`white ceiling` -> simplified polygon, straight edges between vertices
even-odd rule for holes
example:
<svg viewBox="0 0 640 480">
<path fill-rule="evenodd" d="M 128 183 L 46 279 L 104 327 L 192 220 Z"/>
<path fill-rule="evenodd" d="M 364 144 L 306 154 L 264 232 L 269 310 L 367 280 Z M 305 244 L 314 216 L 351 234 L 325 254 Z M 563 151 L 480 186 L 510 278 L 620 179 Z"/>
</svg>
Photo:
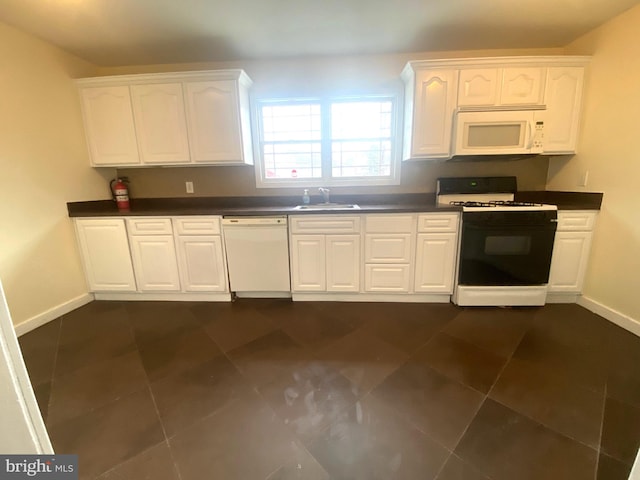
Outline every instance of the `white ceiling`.
<svg viewBox="0 0 640 480">
<path fill-rule="evenodd" d="M 110 66 L 235 60 L 315 55 L 331 55 L 509 48 L 561 47 L 616 15 L 637 4 L 638 0 L 156 0 L 0 0 L 0 20 L 38 36 L 97 65 Z"/>
</svg>

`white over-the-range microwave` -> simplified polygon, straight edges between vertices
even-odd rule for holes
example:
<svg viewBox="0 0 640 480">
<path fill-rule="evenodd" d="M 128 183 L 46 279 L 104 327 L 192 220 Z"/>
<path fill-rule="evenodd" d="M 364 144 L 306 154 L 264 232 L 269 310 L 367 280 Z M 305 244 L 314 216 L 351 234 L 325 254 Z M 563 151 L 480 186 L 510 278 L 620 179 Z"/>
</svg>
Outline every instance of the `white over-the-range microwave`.
<svg viewBox="0 0 640 480">
<path fill-rule="evenodd" d="M 453 155 L 458 156 L 532 154 L 539 154 L 543 152 L 545 111 L 541 109 L 524 110 L 458 111 L 455 117 L 455 129 Z"/>
</svg>

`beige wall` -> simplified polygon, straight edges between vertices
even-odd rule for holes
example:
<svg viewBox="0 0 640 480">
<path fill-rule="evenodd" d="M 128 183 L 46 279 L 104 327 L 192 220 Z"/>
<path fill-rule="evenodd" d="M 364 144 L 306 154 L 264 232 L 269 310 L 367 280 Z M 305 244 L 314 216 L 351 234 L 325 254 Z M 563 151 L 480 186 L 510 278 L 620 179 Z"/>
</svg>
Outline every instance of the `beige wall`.
<svg viewBox="0 0 640 480">
<path fill-rule="evenodd" d="M 565 53 L 563 49 L 530 49 L 526 50 L 502 50 L 435 52 L 338 57 L 301 58 L 277 60 L 119 67 L 115 68 L 100 68 L 98 75 L 110 75 L 227 68 L 244 68 L 254 82 L 252 94 L 257 97 L 282 95 L 291 96 L 317 95 L 327 91 L 333 94 L 354 94 L 360 92 L 402 92 L 402 84 L 399 75 L 408 60 L 515 55 L 557 55 Z M 229 196 L 292 195 L 300 193 L 300 189 L 256 189 L 253 167 L 237 166 L 233 167 L 214 167 L 150 169 L 121 169 L 119 173 L 130 177 L 132 197 L 166 197 L 185 196 L 185 181 L 193 181 L 196 196 Z M 546 158 L 510 162 L 453 163 L 449 162 L 419 162 L 403 164 L 401 184 L 393 187 L 365 187 L 333 188 L 335 193 L 394 193 L 433 192 L 435 188 L 435 179 L 440 176 L 465 175 L 516 175 L 521 189 L 544 189 L 548 165 Z"/>
<path fill-rule="evenodd" d="M 567 46 L 567 54 L 593 54 L 586 91 L 579 153 L 571 159 L 562 160 L 552 159 L 550 163 L 548 182 L 549 189 L 604 191 L 603 205 L 598 220 L 584 292 L 587 297 L 640 321 L 640 188 L 638 182 L 640 178 L 640 160 L 638 142 L 640 135 L 638 116 L 640 112 L 640 6 L 637 6 Z M 589 180 L 586 188 L 578 187 L 579 179 L 588 170 Z"/>
<path fill-rule="evenodd" d="M 101 175 L 89 166 L 76 90 L 71 78 L 92 75 L 95 70 L 91 65 L 0 22 L 0 57 L 2 61 L 0 77 L 0 170 L 2 177 L 0 212 L 0 274 L 14 323 L 20 323 L 87 292 L 71 223 L 67 217 L 66 201 L 107 198 L 106 182 Z"/>
</svg>

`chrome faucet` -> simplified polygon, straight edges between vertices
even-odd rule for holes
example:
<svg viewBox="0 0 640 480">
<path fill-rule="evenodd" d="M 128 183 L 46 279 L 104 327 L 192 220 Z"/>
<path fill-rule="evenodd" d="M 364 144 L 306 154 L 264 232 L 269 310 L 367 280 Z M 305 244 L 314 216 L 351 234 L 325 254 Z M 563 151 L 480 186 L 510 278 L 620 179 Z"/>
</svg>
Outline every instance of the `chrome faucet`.
<svg viewBox="0 0 640 480">
<path fill-rule="evenodd" d="M 323 198 L 323 203 L 327 204 L 330 203 L 330 189 L 321 187 L 317 190 L 322 194 Z"/>
</svg>

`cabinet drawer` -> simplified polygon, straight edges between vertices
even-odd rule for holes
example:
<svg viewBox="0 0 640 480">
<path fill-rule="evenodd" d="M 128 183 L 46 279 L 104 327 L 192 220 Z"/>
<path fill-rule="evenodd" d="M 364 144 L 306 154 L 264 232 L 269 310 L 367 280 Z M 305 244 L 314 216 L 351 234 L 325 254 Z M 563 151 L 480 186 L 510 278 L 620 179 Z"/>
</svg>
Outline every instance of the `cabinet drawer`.
<svg viewBox="0 0 640 480">
<path fill-rule="evenodd" d="M 418 215 L 418 232 L 456 232 L 458 228 L 459 213 L 434 213 L 432 214 L 424 214 Z"/>
<path fill-rule="evenodd" d="M 171 219 L 148 217 L 150 218 L 127 218 L 127 224 L 128 230 L 130 235 L 145 235 L 168 234 L 172 233 Z"/>
<path fill-rule="evenodd" d="M 316 215 L 314 216 L 290 216 L 290 227 L 292 233 L 360 233 L 360 216 L 346 216 Z"/>
<path fill-rule="evenodd" d="M 395 293 L 408 292 L 410 285 L 410 265 L 379 265 L 369 264 L 365 266 L 365 291 L 372 292 L 393 292 Z"/>
<path fill-rule="evenodd" d="M 593 211 L 558 211 L 558 222 L 557 229 L 560 231 L 589 231 L 593 230 L 597 213 Z"/>
<path fill-rule="evenodd" d="M 365 262 L 372 263 L 409 263 L 411 255 L 411 234 L 367 234 L 365 237 Z"/>
<path fill-rule="evenodd" d="M 413 231 L 413 227 L 415 220 L 415 215 L 367 215 L 365 218 L 365 233 L 410 233 Z"/>
<path fill-rule="evenodd" d="M 176 218 L 173 220 L 176 231 L 179 235 L 215 235 L 220 234 L 220 217 L 187 217 L 185 218 Z"/>
</svg>

